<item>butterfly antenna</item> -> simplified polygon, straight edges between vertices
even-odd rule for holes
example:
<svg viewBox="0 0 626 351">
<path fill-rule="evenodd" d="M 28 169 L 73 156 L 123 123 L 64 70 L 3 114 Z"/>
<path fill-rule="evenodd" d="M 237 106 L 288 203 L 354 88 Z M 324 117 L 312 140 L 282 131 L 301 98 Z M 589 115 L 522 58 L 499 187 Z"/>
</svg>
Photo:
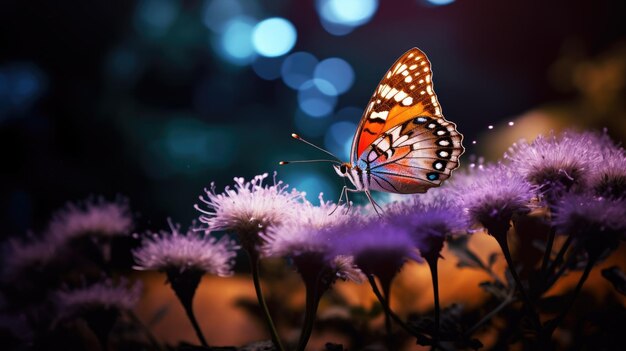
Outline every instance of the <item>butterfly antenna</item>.
<svg viewBox="0 0 626 351">
<path fill-rule="evenodd" d="M 313 147 L 318 150 L 323 152 L 331 156 L 336 159 L 339 163 L 342 163 L 340 159 L 336 156 L 330 152 L 306 140 L 302 138 L 297 134 L 296 133 L 292 133 L 291 136 L 295 139 L 303 142 Z"/>
<path fill-rule="evenodd" d="M 281 161 L 280 160 L 279 165 L 286 165 L 292 163 L 304 163 L 323 162 L 328 162 L 338 164 L 342 164 L 341 162 L 337 160 L 321 159 L 317 159 L 313 160 L 299 160 L 285 161 Z"/>
</svg>

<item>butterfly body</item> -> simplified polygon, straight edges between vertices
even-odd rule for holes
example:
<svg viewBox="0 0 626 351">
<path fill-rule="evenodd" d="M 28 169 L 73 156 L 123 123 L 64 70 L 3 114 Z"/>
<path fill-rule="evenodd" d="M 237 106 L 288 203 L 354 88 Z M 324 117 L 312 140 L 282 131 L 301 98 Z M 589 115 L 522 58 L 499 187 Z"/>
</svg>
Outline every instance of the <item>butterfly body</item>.
<svg viewBox="0 0 626 351">
<path fill-rule="evenodd" d="M 456 129 L 456 125 L 443 117 L 439 103 L 433 89 L 431 66 L 425 54 L 417 48 L 413 48 L 400 57 L 388 71 L 380 82 L 366 108 L 352 142 L 351 162 L 333 166 L 338 175 L 348 178 L 355 188 L 351 189 L 344 187 L 344 192 L 365 192 L 371 201 L 370 190 L 406 194 L 426 192 L 429 188 L 439 186 L 459 165 L 459 157 L 464 151 L 462 144 L 463 137 Z"/>
</svg>

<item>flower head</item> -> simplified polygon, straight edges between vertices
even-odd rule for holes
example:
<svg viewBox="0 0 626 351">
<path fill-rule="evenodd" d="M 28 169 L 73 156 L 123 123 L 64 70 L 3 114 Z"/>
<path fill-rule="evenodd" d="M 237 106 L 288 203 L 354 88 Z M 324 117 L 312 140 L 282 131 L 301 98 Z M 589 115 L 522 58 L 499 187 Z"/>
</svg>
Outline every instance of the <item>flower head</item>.
<svg viewBox="0 0 626 351">
<path fill-rule="evenodd" d="M 493 235 L 500 235 L 505 234 L 509 227 L 510 220 L 513 215 L 521 213 L 527 213 L 530 209 L 531 201 L 535 195 L 534 187 L 511 169 L 501 165 L 485 167 L 482 171 L 475 173 L 474 181 L 465 186 L 458 187 L 455 191 L 461 206 L 467 214 L 470 224 L 477 224 L 484 227 Z"/>
<path fill-rule="evenodd" d="M 124 279 L 115 284 L 112 280 L 108 279 L 92 285 L 71 290 L 61 290 L 56 292 L 55 297 L 55 301 L 59 311 L 62 316 L 70 316 L 94 310 L 131 310 L 138 303 L 142 290 L 142 285 L 138 282 L 131 284 Z"/>
<path fill-rule="evenodd" d="M 47 235 L 55 237 L 58 241 L 66 241 L 85 236 L 92 236 L 106 238 L 123 235 L 128 235 L 133 226 L 133 221 L 127 201 L 122 199 L 111 202 L 105 201 L 102 197 L 95 200 L 87 200 L 81 203 L 69 203 L 66 207 L 55 214 L 48 226 L 47 231 Z"/>
<path fill-rule="evenodd" d="M 626 197 L 626 155 L 624 149 L 608 142 L 606 146 L 602 150 L 602 155 L 597 165 L 593 170 L 590 179 L 589 184 L 596 195 L 606 197 L 617 199 Z"/>
<path fill-rule="evenodd" d="M 338 207 L 331 202 L 325 202 L 321 193 L 319 199 L 321 205 L 315 206 L 308 202 L 297 205 L 298 216 L 285 221 L 281 225 L 270 227 L 266 233 L 260 234 L 265 242 L 261 249 L 264 256 L 278 256 L 290 258 L 293 262 L 305 281 L 314 280 L 323 272 L 327 275 L 328 287 L 336 278 L 349 279 L 356 278 L 358 282 L 360 275 L 350 257 L 333 255 L 329 256 L 332 243 L 331 238 L 338 235 L 344 235 L 350 226 L 354 225 L 360 221 L 360 216 L 348 215 L 343 206 Z M 335 209 L 332 215 L 328 214 Z"/>
<path fill-rule="evenodd" d="M 183 234 L 180 230 L 180 226 L 170 225 L 170 231 L 164 231 L 158 234 L 155 233 L 143 240 L 141 247 L 133 252 L 136 263 L 135 269 L 146 270 L 168 271 L 172 270 L 179 271 L 194 270 L 221 276 L 229 276 L 233 273 L 232 269 L 238 246 L 226 236 L 220 239 L 190 230 Z"/>
<path fill-rule="evenodd" d="M 298 215 L 289 218 L 279 225 L 270 227 L 266 233 L 262 233 L 261 236 L 265 242 L 261 250 L 265 256 L 296 256 L 302 253 L 314 251 L 324 253 L 328 250 L 330 243 L 328 239 L 327 231 L 341 230 L 341 225 L 350 222 L 357 221 L 359 217 L 352 214 L 347 213 L 343 205 L 338 206 L 331 202 L 324 202 L 322 193 L 319 197 L 320 206 L 316 206 L 308 202 L 295 205 Z M 332 215 L 330 213 L 334 211 Z"/>
<path fill-rule="evenodd" d="M 331 256 L 342 255 L 353 256 L 356 264 L 364 273 L 371 274 L 388 283 L 393 279 L 407 260 L 421 261 L 414 244 L 406 228 L 385 219 L 375 218 L 368 221 L 349 225 L 342 235 L 333 235 Z"/>
<path fill-rule="evenodd" d="M 278 225 L 291 216 L 295 214 L 295 209 L 300 202 L 304 198 L 304 194 L 294 189 L 287 191 L 288 186 L 276 181 L 270 186 L 262 184 L 268 174 L 257 175 L 253 180 L 247 182 L 242 178 L 235 178 L 235 188 L 226 187 L 223 193 L 217 193 L 213 183 L 210 189 L 205 189 L 206 196 L 200 196 L 200 200 L 209 209 L 204 209 L 199 205 L 195 205 L 196 210 L 201 211 L 200 222 L 207 224 L 208 230 L 213 231 L 225 230 L 233 232 L 238 235 L 242 245 L 247 251 L 254 250 L 262 243 L 259 234 L 266 231 L 268 227 Z"/>
<path fill-rule="evenodd" d="M 531 183 L 542 188 L 546 194 L 550 203 L 554 204 L 563 193 L 572 189 L 580 189 L 585 187 L 593 170 L 600 158 L 600 149 L 604 142 L 595 133 L 581 133 L 566 131 L 557 136 L 553 133 L 546 137 L 540 135 L 531 143 L 521 140 L 509 148 L 504 157 L 510 160 L 512 168 L 521 174 Z"/>
<path fill-rule="evenodd" d="M 61 246 L 55 238 L 46 238 L 42 239 L 20 240 L 15 239 L 9 240 L 4 249 L 4 254 L 2 259 L 3 265 L 3 279 L 9 280 L 13 280 L 28 276 L 33 278 L 33 274 L 45 272 L 49 265 L 55 261 L 60 255 Z"/>
<path fill-rule="evenodd" d="M 427 203 L 423 203 L 417 197 L 414 200 L 392 206 L 388 212 L 389 219 L 393 222 L 407 229 L 419 251 L 423 258 L 438 258 L 446 236 L 460 230 L 466 225 L 467 221 L 464 213 L 461 207 L 454 205 L 450 200 L 442 199 L 438 202 L 427 201 Z"/>
<path fill-rule="evenodd" d="M 586 194 L 569 194 L 564 196 L 556 208 L 556 213 L 553 224 L 564 233 L 571 235 L 582 241 L 586 248 L 597 254 L 601 251 L 608 248 L 614 248 L 620 240 L 626 239 L 626 199 L 613 199 L 597 197 Z"/>
</svg>

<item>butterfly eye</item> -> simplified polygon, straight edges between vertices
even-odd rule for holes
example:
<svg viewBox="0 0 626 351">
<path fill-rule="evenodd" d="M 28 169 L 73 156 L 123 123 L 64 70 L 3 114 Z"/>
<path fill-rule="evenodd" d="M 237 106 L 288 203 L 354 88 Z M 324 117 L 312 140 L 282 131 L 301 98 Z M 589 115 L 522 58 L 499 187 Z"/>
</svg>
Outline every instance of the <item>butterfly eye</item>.
<svg viewBox="0 0 626 351">
<path fill-rule="evenodd" d="M 345 165 L 341 165 L 340 168 L 340 172 L 343 174 L 347 173 L 347 167 Z"/>
</svg>

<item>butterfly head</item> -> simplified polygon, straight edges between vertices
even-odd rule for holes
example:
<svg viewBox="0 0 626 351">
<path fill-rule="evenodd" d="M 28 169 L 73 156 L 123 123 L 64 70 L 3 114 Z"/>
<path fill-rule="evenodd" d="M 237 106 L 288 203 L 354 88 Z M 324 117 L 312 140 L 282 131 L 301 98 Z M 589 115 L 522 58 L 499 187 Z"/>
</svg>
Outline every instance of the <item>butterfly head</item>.
<svg viewBox="0 0 626 351">
<path fill-rule="evenodd" d="M 344 177 L 348 177 L 349 172 L 350 173 L 352 166 L 348 163 L 344 163 L 332 165 L 335 171 L 339 176 Z"/>
</svg>

